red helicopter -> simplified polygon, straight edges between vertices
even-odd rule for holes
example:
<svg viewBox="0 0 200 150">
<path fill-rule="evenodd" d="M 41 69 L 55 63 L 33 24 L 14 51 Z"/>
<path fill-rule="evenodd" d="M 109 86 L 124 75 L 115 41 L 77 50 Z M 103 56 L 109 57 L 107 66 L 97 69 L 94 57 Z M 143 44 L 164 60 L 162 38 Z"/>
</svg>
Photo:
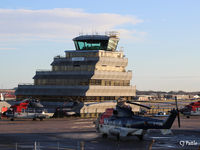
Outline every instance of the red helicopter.
<svg viewBox="0 0 200 150">
<path fill-rule="evenodd" d="M 190 116 L 200 116 L 200 101 L 196 101 L 198 102 L 193 102 L 188 105 L 187 105 L 183 108 L 179 111 L 186 116 L 187 116 L 188 119 Z"/>
<path fill-rule="evenodd" d="M 35 120 L 38 118 L 41 120 L 42 120 L 47 117 L 45 109 L 44 109 L 42 104 L 37 100 L 33 99 L 25 99 L 23 100 L 18 102 L 13 105 L 6 111 L 2 114 L 2 117 L 12 118 L 11 119 L 12 122 L 15 118 L 27 118 Z"/>
<path fill-rule="evenodd" d="M 141 141 L 148 129 L 161 129 L 162 134 L 167 134 L 172 133 L 170 129 L 177 115 L 178 117 L 178 124 L 180 128 L 180 121 L 179 112 L 177 104 L 177 99 L 175 99 L 176 103 L 176 111 L 175 109 L 171 110 L 169 117 L 165 120 L 164 120 L 155 119 L 150 117 L 145 117 L 137 115 L 135 115 L 133 111 L 132 112 L 131 107 L 128 106 L 124 103 L 127 103 L 140 106 L 145 108 L 150 109 L 150 107 L 136 103 L 124 100 L 125 99 L 119 99 L 117 102 L 116 109 L 112 109 L 112 108 L 108 109 L 101 115 L 99 117 L 94 123 L 95 123 L 97 132 L 101 133 L 104 138 L 105 138 L 109 135 L 111 135 L 116 136 L 118 140 L 122 137 L 131 136 L 137 136 Z"/>
</svg>

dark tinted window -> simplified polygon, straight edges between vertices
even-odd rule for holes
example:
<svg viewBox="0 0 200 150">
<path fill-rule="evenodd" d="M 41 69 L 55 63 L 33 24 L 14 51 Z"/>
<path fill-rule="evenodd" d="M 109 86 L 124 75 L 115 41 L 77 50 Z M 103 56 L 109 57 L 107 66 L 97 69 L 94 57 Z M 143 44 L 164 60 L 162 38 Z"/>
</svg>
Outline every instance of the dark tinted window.
<svg viewBox="0 0 200 150">
<path fill-rule="evenodd" d="M 77 50 L 107 50 L 108 41 L 106 40 L 88 40 L 86 41 L 75 41 L 75 43 Z"/>
</svg>

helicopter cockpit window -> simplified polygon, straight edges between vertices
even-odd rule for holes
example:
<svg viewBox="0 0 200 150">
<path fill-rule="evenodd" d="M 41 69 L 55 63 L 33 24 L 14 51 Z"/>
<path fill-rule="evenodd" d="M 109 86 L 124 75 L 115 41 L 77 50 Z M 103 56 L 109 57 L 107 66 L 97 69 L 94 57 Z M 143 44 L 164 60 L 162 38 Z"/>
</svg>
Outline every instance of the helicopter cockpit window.
<svg viewBox="0 0 200 150">
<path fill-rule="evenodd" d="M 42 109 L 36 109 L 37 114 L 38 113 L 42 113 Z"/>
<path fill-rule="evenodd" d="M 12 110 L 8 110 L 7 112 L 6 110 L 7 114 L 13 114 L 13 111 Z"/>
<path fill-rule="evenodd" d="M 27 112 L 32 113 L 34 113 L 34 109 L 28 109 Z"/>
</svg>

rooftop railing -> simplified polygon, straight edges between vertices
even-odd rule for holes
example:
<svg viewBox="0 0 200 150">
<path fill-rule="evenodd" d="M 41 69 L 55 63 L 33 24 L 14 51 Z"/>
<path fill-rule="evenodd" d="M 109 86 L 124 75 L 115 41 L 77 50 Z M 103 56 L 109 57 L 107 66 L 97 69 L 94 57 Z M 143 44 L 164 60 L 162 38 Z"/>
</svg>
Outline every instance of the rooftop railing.
<svg viewBox="0 0 200 150">
<path fill-rule="evenodd" d="M 38 69 L 37 68 L 36 73 L 39 72 L 51 72 L 53 70 L 47 69 Z"/>
<path fill-rule="evenodd" d="M 58 55 L 53 58 L 55 59 L 62 59 L 67 57 L 64 56 Z"/>
<path fill-rule="evenodd" d="M 19 83 L 18 85 L 20 86 L 21 85 L 35 85 L 32 83 Z"/>
</svg>

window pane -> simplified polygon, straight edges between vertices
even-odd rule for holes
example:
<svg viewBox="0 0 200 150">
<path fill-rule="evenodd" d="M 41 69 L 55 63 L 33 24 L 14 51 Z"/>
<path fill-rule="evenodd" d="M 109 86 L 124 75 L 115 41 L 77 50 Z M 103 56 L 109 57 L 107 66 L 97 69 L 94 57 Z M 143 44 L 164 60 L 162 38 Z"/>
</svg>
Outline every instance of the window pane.
<svg viewBox="0 0 200 150">
<path fill-rule="evenodd" d="M 85 46 L 84 47 L 84 42 L 80 41 L 78 41 L 78 45 L 80 50 L 83 50 Z"/>
<path fill-rule="evenodd" d="M 95 40 L 88 40 L 86 41 L 78 41 L 78 46 L 76 46 L 80 49 L 78 50 L 107 50 L 107 47 L 108 41 L 104 40 L 97 40 L 99 41 Z"/>
</svg>

